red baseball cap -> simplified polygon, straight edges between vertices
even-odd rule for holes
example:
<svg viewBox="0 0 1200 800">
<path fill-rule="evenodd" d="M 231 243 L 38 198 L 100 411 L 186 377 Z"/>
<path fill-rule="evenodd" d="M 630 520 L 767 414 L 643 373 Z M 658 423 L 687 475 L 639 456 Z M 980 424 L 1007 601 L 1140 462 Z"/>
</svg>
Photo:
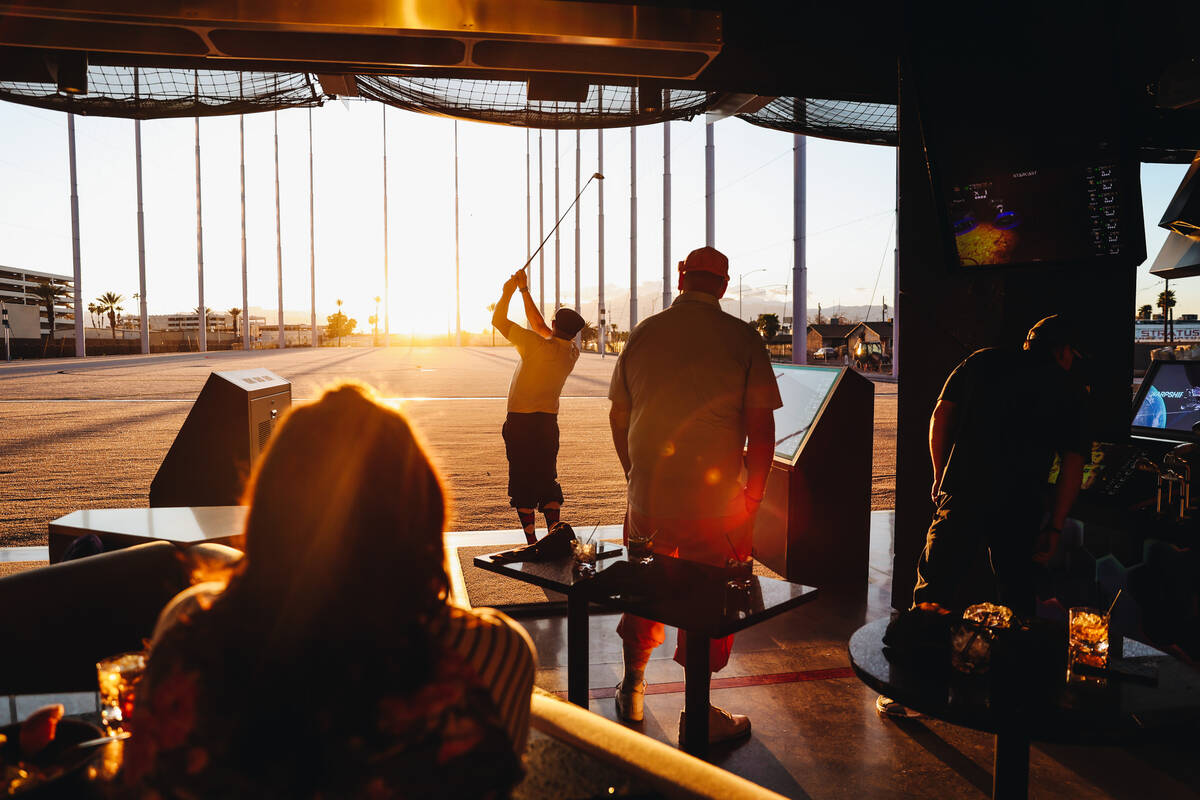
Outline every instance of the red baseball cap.
<svg viewBox="0 0 1200 800">
<path fill-rule="evenodd" d="M 684 261 L 679 262 L 678 270 L 681 274 L 690 271 L 705 271 L 728 279 L 729 273 L 728 260 L 726 256 L 714 248 L 706 246 L 691 251 Z"/>
</svg>

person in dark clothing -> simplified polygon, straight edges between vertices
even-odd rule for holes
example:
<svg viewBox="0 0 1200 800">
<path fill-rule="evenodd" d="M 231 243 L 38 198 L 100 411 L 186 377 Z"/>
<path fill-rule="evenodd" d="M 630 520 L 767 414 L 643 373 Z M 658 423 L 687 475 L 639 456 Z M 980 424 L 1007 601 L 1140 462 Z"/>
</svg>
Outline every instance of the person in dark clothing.
<svg viewBox="0 0 1200 800">
<path fill-rule="evenodd" d="M 963 610 L 965 582 L 975 559 L 986 546 L 996 586 L 995 599 L 1021 616 L 1032 616 L 1036 608 L 1036 571 L 1053 557 L 1068 513 L 1080 490 L 1084 460 L 1092 445 L 1087 429 L 1087 388 L 1071 371 L 1080 354 L 1072 344 L 1072 332 L 1064 317 L 1052 314 L 1031 327 L 1021 349 L 986 348 L 971 354 L 952 371 L 943 388 L 930 419 L 929 446 L 934 478 L 930 495 L 936 508 L 919 561 L 912 607 L 941 615 Z M 882 694 L 875 703 L 880 714 L 890 717 L 921 716 Z M 1060 473 L 1047 509 L 1048 479 L 1056 453 L 1061 459 Z"/>
<path fill-rule="evenodd" d="M 931 417 L 929 441 L 934 478 L 931 494 L 936 510 L 918 566 L 913 606 L 927 603 L 946 608 L 959 608 L 958 595 L 972 558 L 986 545 L 997 587 L 997 599 L 1021 615 L 1033 615 L 1037 564 L 1046 564 L 1054 554 L 1067 515 L 1079 491 L 1084 460 L 1092 444 L 1086 428 L 1087 390 L 1071 371 L 1079 352 L 1072 346 L 1069 325 L 1056 314 L 1040 321 L 1029 330 L 1021 350 L 991 348 L 978 351 L 959 364 L 947 380 Z M 1063 464 L 1048 507 L 1046 501 L 1048 476 L 1056 453 Z"/>
</svg>

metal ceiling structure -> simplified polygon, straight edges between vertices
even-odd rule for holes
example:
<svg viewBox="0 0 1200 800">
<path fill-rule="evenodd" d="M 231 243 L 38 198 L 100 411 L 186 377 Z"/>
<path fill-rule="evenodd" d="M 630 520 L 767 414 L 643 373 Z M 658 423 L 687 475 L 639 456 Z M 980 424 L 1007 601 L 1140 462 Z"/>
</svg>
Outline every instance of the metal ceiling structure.
<svg viewBox="0 0 1200 800">
<path fill-rule="evenodd" d="M 139 118 L 224 114 L 319 104 L 335 96 L 363 96 L 412 110 L 504 124 L 552 128 L 629 126 L 716 112 L 780 130 L 859 142 L 894 145 L 898 74 L 912 17 L 904 3 L 865 2 L 857 4 L 660 0 L 631 4 L 599 0 L 409 0 L 403 3 L 354 0 L 297 3 L 284 0 L 178 0 L 148 4 L 135 0 L 34 0 L 0 3 L 0 99 L 80 113 Z M 1126 115 L 1143 161 L 1186 162 L 1200 145 L 1200 105 L 1194 89 L 1200 70 L 1186 26 L 1160 25 L 1182 3 L 1136 4 L 1125 0 L 1117 3 L 1125 49 L 1119 56 L 1129 89 Z M 1046 40 L 1089 57 L 1088 44 L 1050 30 Z"/>
</svg>

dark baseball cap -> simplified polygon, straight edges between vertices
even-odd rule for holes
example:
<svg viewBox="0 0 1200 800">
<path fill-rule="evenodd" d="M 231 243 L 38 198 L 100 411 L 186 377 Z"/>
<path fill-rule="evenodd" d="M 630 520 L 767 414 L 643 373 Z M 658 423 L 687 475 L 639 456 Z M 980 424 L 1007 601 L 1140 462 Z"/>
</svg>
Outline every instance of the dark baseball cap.
<svg viewBox="0 0 1200 800">
<path fill-rule="evenodd" d="M 585 321 L 583 317 L 572 309 L 565 307 L 561 307 L 556 312 L 553 318 L 554 325 L 558 331 L 566 334 L 568 338 L 572 337 L 584 327 Z"/>
<path fill-rule="evenodd" d="M 1030 328 L 1026 336 L 1027 346 L 1036 345 L 1050 349 L 1061 346 L 1069 347 L 1077 357 L 1084 357 L 1083 353 L 1076 343 L 1078 339 L 1075 327 L 1065 315 L 1054 314 L 1041 319 Z"/>
</svg>

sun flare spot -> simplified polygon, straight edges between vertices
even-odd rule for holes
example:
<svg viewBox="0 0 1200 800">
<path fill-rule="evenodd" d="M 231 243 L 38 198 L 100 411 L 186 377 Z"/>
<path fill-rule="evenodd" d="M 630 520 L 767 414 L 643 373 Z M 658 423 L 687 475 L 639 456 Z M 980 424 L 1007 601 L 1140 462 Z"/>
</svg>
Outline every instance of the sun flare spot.
<svg viewBox="0 0 1200 800">
<path fill-rule="evenodd" d="M 719 469 L 711 468 L 705 472 L 704 477 L 705 482 L 709 485 L 716 485 L 721 480 L 721 473 Z"/>
</svg>

